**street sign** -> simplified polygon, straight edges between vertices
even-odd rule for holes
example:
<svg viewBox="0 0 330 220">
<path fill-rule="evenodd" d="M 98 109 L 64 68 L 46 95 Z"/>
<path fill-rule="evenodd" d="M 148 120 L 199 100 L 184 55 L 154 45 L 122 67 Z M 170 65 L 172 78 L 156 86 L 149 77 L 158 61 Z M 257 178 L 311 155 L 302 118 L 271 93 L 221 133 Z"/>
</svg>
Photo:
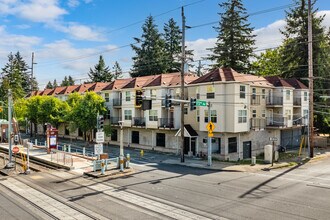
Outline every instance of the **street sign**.
<svg viewBox="0 0 330 220">
<path fill-rule="evenodd" d="M 96 132 L 96 142 L 99 143 L 103 143 L 104 141 L 104 132 Z"/>
<path fill-rule="evenodd" d="M 208 137 L 213 137 L 213 133 L 208 133 Z"/>
<path fill-rule="evenodd" d="M 95 144 L 94 147 L 94 154 L 97 155 L 103 154 L 103 144 L 102 143 L 100 144 Z"/>
<path fill-rule="evenodd" d="M 196 106 L 207 106 L 207 102 L 202 100 L 196 100 Z"/>
<path fill-rule="evenodd" d="M 18 153 L 19 151 L 19 149 L 16 145 L 15 148 L 14 146 L 12 150 L 14 154 Z"/>
<path fill-rule="evenodd" d="M 206 127 L 210 134 L 211 133 L 212 133 L 215 128 L 215 126 L 213 122 L 211 120 L 207 125 Z"/>
<path fill-rule="evenodd" d="M 269 140 L 272 141 L 278 141 L 277 137 L 270 137 Z"/>
</svg>

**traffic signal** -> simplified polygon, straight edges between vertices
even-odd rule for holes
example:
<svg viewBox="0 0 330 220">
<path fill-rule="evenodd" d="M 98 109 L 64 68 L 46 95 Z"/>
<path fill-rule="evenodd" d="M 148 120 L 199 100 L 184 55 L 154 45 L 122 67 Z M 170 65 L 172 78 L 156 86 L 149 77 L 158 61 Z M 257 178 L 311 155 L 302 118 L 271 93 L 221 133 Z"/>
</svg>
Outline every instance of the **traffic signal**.
<svg viewBox="0 0 330 220">
<path fill-rule="evenodd" d="M 196 98 L 190 98 L 190 109 L 191 111 L 196 110 Z"/>
<path fill-rule="evenodd" d="M 142 105 L 143 96 L 142 98 L 143 93 L 142 90 L 136 90 L 135 99 L 135 106 L 137 107 L 141 107 Z"/>
<path fill-rule="evenodd" d="M 170 99 L 172 99 L 171 95 L 167 95 L 166 93 L 165 98 L 165 107 L 168 108 L 172 107 L 172 100 Z"/>
<path fill-rule="evenodd" d="M 103 130 L 104 126 L 104 116 L 103 115 L 99 115 L 97 119 L 97 129 L 99 130 Z"/>
</svg>

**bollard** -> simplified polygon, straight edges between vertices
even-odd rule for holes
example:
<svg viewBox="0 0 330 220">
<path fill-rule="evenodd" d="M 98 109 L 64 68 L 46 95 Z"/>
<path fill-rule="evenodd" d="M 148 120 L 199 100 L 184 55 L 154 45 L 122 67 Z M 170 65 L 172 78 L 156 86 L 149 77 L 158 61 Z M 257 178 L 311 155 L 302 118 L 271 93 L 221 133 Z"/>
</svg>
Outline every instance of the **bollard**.
<svg viewBox="0 0 330 220">
<path fill-rule="evenodd" d="M 104 175 L 105 173 L 105 162 L 103 158 L 101 161 L 101 175 Z"/>
<path fill-rule="evenodd" d="M 131 168 L 129 167 L 130 159 L 130 154 L 127 154 L 126 157 L 126 168 Z"/>
<path fill-rule="evenodd" d="M 252 166 L 256 165 L 256 157 L 254 156 L 252 156 L 251 164 Z"/>
<path fill-rule="evenodd" d="M 120 171 L 123 172 L 124 170 L 124 160 L 123 156 L 120 156 L 119 159 L 120 167 Z"/>
<path fill-rule="evenodd" d="M 35 145 L 38 146 L 37 139 L 35 139 Z"/>
<path fill-rule="evenodd" d="M 71 153 L 71 145 L 68 145 L 68 152 Z"/>
<path fill-rule="evenodd" d="M 83 147 L 83 155 L 84 157 L 86 152 L 85 151 L 85 147 Z"/>
<path fill-rule="evenodd" d="M 143 157 L 144 155 L 144 151 L 142 149 L 140 152 L 140 156 Z"/>
</svg>

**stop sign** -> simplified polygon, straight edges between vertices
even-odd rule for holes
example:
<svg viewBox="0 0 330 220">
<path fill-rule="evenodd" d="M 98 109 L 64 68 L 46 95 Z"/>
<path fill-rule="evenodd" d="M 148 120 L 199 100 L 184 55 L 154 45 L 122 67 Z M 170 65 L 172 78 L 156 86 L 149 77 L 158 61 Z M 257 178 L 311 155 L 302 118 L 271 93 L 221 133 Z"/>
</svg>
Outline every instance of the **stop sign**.
<svg viewBox="0 0 330 220">
<path fill-rule="evenodd" d="M 16 153 L 15 154 L 19 152 L 19 149 L 16 145 L 15 147 L 13 147 L 12 151 L 14 152 L 12 153 Z"/>
</svg>

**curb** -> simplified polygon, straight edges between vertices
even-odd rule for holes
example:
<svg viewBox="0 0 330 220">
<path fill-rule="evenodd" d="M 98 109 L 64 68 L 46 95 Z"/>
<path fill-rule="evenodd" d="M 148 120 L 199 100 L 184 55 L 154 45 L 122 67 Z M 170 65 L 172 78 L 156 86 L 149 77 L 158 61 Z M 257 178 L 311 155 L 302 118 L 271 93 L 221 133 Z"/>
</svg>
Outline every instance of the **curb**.
<svg viewBox="0 0 330 220">
<path fill-rule="evenodd" d="M 135 172 L 134 171 L 132 168 L 128 168 L 130 169 L 125 169 L 124 172 L 121 172 L 119 169 L 113 170 L 112 171 L 115 171 L 113 172 L 112 173 L 111 170 L 105 172 L 104 176 L 103 174 L 102 176 L 101 171 L 97 172 L 92 171 L 88 172 L 84 172 L 83 174 L 87 176 L 95 178 L 112 177 L 116 177 L 120 175 L 122 176 L 129 175 Z"/>
</svg>

